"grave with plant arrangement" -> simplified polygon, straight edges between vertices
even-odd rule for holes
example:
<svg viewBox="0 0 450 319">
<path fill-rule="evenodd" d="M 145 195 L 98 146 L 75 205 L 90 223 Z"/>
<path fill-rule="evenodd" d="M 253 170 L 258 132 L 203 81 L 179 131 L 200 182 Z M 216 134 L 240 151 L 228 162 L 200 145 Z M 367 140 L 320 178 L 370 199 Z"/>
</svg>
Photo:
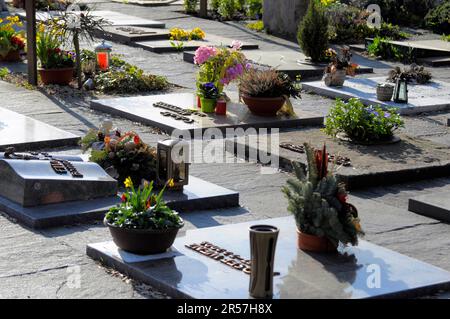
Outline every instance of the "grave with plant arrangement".
<svg viewBox="0 0 450 319">
<path fill-rule="evenodd" d="M 283 217 L 200 229 L 190 230 L 175 239 L 172 248 L 163 253 L 155 255 L 138 255 L 127 252 L 119 248 L 111 241 L 88 244 L 86 250 L 88 256 L 131 277 L 150 285 L 155 286 L 161 291 L 175 298 L 249 299 L 249 274 L 241 270 L 241 265 L 236 260 L 250 259 L 249 228 L 255 224 L 272 225 L 280 229 L 282 240 L 278 241 L 275 254 L 273 286 L 273 299 L 320 298 L 336 298 L 355 299 L 375 297 L 405 298 L 426 295 L 450 285 L 450 273 L 434 266 L 362 240 L 355 246 L 340 245 L 336 253 L 323 253 L 305 252 L 296 248 L 297 228 L 293 217 Z M 373 289 L 366 286 L 368 266 L 373 264 L 382 265 L 382 271 L 389 269 L 389 274 L 382 273 L 380 277 L 382 289 Z M 204 248 L 197 252 L 196 247 Z"/>
<path fill-rule="evenodd" d="M 17 31 L 24 25 L 19 20 L 18 16 L 8 16 L 5 18 L 0 18 L 0 62 L 17 62 L 21 61 L 21 54 L 24 49 L 26 44 L 25 35 L 23 31 Z"/>
</svg>

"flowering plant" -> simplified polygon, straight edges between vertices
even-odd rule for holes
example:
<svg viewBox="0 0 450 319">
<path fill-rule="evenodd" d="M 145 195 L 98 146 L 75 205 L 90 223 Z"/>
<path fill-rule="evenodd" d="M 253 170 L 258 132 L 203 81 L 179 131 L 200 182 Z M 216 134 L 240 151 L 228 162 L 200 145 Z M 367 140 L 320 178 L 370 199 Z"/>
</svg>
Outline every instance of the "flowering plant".
<svg viewBox="0 0 450 319">
<path fill-rule="evenodd" d="M 337 71 L 337 70 L 341 70 L 345 69 L 347 75 L 354 76 L 358 65 L 350 62 L 352 57 L 352 53 L 348 47 L 343 47 L 339 55 L 334 49 L 330 48 L 325 51 L 325 55 L 326 59 L 330 61 L 329 65 L 325 68 L 325 73 L 333 73 Z"/>
<path fill-rule="evenodd" d="M 5 18 L 6 22 L 0 17 L 0 57 L 4 57 L 11 51 L 21 50 L 25 48 L 24 31 L 16 31 L 16 28 L 19 28 L 23 26 L 22 22 L 20 22 L 18 16 L 9 16 Z"/>
<path fill-rule="evenodd" d="M 212 83 L 217 89 L 219 94 L 222 93 L 224 86 L 239 78 L 250 68 L 250 64 L 247 63 L 245 56 L 240 50 L 242 46 L 242 43 L 238 41 L 233 41 L 231 47 L 225 47 L 217 48 L 209 46 L 203 46 L 198 48 L 195 53 L 194 59 L 194 63 L 200 66 L 200 69 L 197 78 L 197 85 L 199 93 L 202 91 L 202 86 L 206 83 Z"/>
<path fill-rule="evenodd" d="M 90 130 L 82 140 L 81 143 L 84 150 L 92 148 L 90 160 L 97 163 L 107 171 L 112 176 L 122 182 L 129 176 L 136 185 L 140 184 L 142 179 L 149 180 L 154 180 L 156 177 L 156 149 L 145 144 L 141 139 L 137 133 L 131 131 L 123 133 L 116 129 L 112 129 L 112 123 L 105 123 L 100 130 Z"/>
<path fill-rule="evenodd" d="M 365 106 L 359 99 L 353 98 L 346 103 L 338 99 L 328 115 L 325 122 L 325 133 L 331 136 L 335 136 L 339 133 L 344 133 L 350 138 L 363 143 L 370 143 L 375 141 L 386 140 L 390 139 L 393 135 L 395 130 L 404 125 L 404 123 L 400 116 L 394 108 L 384 110 L 379 106 Z"/>
<path fill-rule="evenodd" d="M 121 203 L 115 207 L 111 208 L 105 217 L 107 222 L 114 226 L 131 229 L 160 229 L 179 228 L 183 227 L 184 223 L 178 213 L 169 208 L 162 197 L 167 185 L 170 187 L 170 181 L 163 187 L 157 195 L 153 191 L 153 181 L 145 183 L 141 188 L 135 189 L 132 179 L 129 176 L 124 183 L 126 190 L 121 197 Z"/>
<path fill-rule="evenodd" d="M 215 99 L 219 98 L 219 92 L 216 86 L 212 82 L 208 82 L 208 83 L 201 84 L 200 83 L 198 92 L 199 96 L 200 96 L 206 99 Z"/>
<path fill-rule="evenodd" d="M 63 42 L 62 37 L 58 30 L 47 26 L 43 24 L 39 24 L 36 40 L 37 56 L 40 62 L 40 66 L 44 69 L 50 69 L 69 68 L 74 66 L 75 56 L 74 52 L 63 50 L 61 48 Z"/>
<path fill-rule="evenodd" d="M 206 36 L 205 32 L 201 29 L 197 27 L 190 31 L 184 29 L 178 28 L 173 28 L 169 30 L 169 32 L 170 40 L 175 41 L 184 41 L 199 40 L 203 40 Z"/>
</svg>

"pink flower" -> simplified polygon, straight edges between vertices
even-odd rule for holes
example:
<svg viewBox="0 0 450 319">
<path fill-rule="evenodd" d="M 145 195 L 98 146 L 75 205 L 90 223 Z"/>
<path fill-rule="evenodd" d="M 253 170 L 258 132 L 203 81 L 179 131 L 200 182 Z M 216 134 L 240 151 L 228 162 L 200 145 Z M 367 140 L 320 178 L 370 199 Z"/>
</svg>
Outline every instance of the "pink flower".
<svg viewBox="0 0 450 319">
<path fill-rule="evenodd" d="M 194 63 L 198 65 L 200 65 L 204 63 L 211 57 L 216 55 L 217 54 L 217 50 L 215 47 L 207 46 L 201 46 L 196 50 L 194 58 Z"/>
<path fill-rule="evenodd" d="M 243 44 L 241 41 L 237 40 L 233 40 L 231 44 L 231 47 L 236 50 L 240 50 L 242 48 Z"/>
</svg>

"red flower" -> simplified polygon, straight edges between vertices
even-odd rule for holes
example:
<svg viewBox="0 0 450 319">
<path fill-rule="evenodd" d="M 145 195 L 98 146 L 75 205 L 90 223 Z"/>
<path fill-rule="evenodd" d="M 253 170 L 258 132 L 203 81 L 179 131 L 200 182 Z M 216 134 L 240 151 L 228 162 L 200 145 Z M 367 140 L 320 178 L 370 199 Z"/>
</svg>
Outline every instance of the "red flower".
<svg viewBox="0 0 450 319">
<path fill-rule="evenodd" d="M 315 160 L 318 172 L 319 181 L 320 180 L 327 176 L 328 172 L 328 154 L 326 150 L 326 146 L 324 145 L 322 150 L 315 150 Z"/>
<path fill-rule="evenodd" d="M 59 48 L 55 48 L 54 51 L 55 53 L 59 54 L 61 51 L 61 49 Z"/>
<path fill-rule="evenodd" d="M 139 136 L 135 135 L 134 138 L 134 142 L 135 144 L 139 144 L 140 143 L 140 139 Z"/>
<path fill-rule="evenodd" d="M 337 198 L 342 204 L 346 203 L 348 195 L 345 193 L 339 193 L 337 194 Z"/>
<path fill-rule="evenodd" d="M 11 44 L 16 45 L 19 49 L 23 49 L 25 47 L 25 43 L 24 43 L 23 39 L 20 38 L 16 36 L 12 36 L 14 37 L 11 37 Z"/>
<path fill-rule="evenodd" d="M 121 199 L 122 202 L 126 202 L 127 198 L 126 194 L 124 194 L 126 193 L 122 194 Z"/>
</svg>

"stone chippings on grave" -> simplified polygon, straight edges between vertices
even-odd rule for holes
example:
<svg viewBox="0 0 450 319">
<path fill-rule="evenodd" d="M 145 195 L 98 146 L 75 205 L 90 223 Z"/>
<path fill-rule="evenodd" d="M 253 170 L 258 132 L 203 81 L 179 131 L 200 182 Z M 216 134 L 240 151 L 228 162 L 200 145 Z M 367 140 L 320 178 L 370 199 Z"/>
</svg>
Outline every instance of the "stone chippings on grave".
<svg viewBox="0 0 450 319">
<path fill-rule="evenodd" d="M 0 153 L 0 196 L 26 207 L 65 202 L 84 200 L 114 196 L 117 192 L 117 181 L 108 175 L 98 164 L 90 162 L 84 162 L 80 159 L 62 156 L 54 157 L 50 155 L 46 156 L 39 154 L 25 154 L 25 158 L 20 154 L 9 155 L 5 157 L 3 153 Z"/>
</svg>

